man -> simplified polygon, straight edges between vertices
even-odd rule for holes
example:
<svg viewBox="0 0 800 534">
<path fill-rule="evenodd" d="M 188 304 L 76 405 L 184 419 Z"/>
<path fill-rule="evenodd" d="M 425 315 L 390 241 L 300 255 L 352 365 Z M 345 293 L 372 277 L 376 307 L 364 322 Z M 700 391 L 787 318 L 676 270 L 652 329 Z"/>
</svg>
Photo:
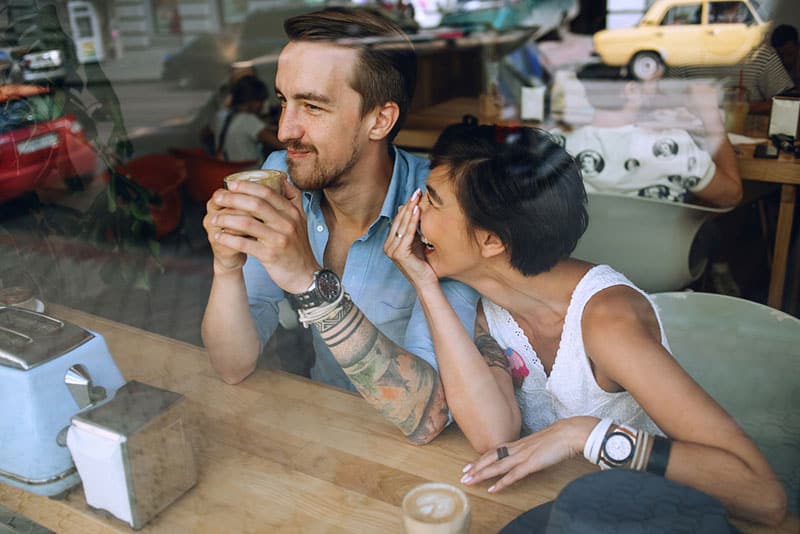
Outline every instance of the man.
<svg viewBox="0 0 800 534">
<path fill-rule="evenodd" d="M 798 31 L 792 26 L 783 24 L 776 27 L 773 31 L 771 37 L 771 44 L 777 53 L 782 63 L 792 79 L 795 87 L 800 87 L 800 45 L 798 39 Z"/>
<path fill-rule="evenodd" d="M 249 375 L 277 323 L 277 304 L 286 294 L 305 325 L 313 327 L 316 360 L 311 377 L 341 387 L 356 389 L 414 443 L 425 443 L 437 435 L 449 420 L 424 314 L 416 300 L 415 290 L 382 251 L 396 209 L 424 184 L 428 171 L 427 162 L 394 147 L 391 143 L 407 114 L 416 81 L 416 57 L 407 38 L 396 25 L 370 12 L 333 8 L 288 19 L 284 26 L 290 40 L 279 56 L 275 89 L 282 107 L 277 137 L 288 149 L 271 155 L 263 166 L 288 171 L 293 183 L 285 182 L 283 195 L 255 184 L 235 184 L 230 191 L 217 191 L 208 204 L 204 223 L 214 254 L 214 279 L 201 331 L 213 367 L 226 383 L 237 383 Z M 466 287 L 448 281 L 446 292 L 468 333 L 473 331 L 477 295 Z"/>
</svg>

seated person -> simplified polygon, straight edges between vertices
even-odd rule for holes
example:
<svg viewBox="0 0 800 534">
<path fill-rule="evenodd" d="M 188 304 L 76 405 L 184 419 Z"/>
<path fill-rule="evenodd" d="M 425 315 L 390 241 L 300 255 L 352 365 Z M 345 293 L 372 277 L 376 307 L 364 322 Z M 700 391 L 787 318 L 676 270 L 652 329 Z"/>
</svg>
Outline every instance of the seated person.
<svg viewBox="0 0 800 534">
<path fill-rule="evenodd" d="M 358 392 L 413 443 L 428 443 L 448 424 L 449 414 L 436 368 L 433 344 L 413 287 L 381 250 L 397 207 L 416 189 L 424 185 L 429 162 L 395 147 L 392 143 L 408 111 L 415 86 L 416 54 L 400 28 L 380 15 L 344 8 L 332 8 L 287 19 L 283 25 L 290 40 L 279 54 L 275 85 L 282 109 L 277 136 L 288 148 L 271 154 L 264 167 L 286 171 L 291 180 L 283 183 L 283 195 L 259 184 L 236 182 L 212 195 L 203 223 L 214 255 L 212 286 L 202 324 L 202 336 L 212 367 L 225 382 L 235 385 L 253 372 L 264 347 L 278 325 L 278 303 L 287 297 L 298 312 L 300 321 L 312 329 L 315 357 L 311 378 Z M 476 293 L 462 284 L 450 281 L 442 285 L 469 331 L 474 327 Z M 395 45 L 387 49 L 358 45 L 358 39 L 388 38 Z"/>
<path fill-rule="evenodd" d="M 523 477 L 580 454 L 605 468 L 623 467 L 656 473 L 716 496 L 734 516 L 771 524 L 782 522 L 787 508 L 783 487 L 755 444 L 720 406 L 692 380 L 671 355 L 656 311 L 648 296 L 617 271 L 568 257 L 587 226 L 586 196 L 577 163 L 546 132 L 528 128 L 515 129 L 463 124 L 446 128 L 434 147 L 425 193 L 415 192 L 399 210 L 383 248 L 415 286 L 431 330 L 446 398 L 455 421 L 482 457 L 465 467 L 462 483 L 473 484 L 501 475 L 488 491 L 498 492 Z M 463 282 L 480 292 L 475 341 L 464 329 L 442 293 L 439 280 L 445 277 Z M 505 350 L 486 360 L 476 348 L 493 341 Z M 521 424 L 525 437 L 518 440 Z"/>
<path fill-rule="evenodd" d="M 688 99 L 694 115 L 684 114 L 685 122 L 700 119 L 702 134 L 697 141 L 687 130 L 677 127 L 653 127 L 660 115 L 650 107 L 666 96 L 656 94 L 656 82 L 603 82 L 597 87 L 588 87 L 587 97 L 595 109 L 591 125 L 563 134 L 564 147 L 580 164 L 586 190 L 590 192 L 613 192 L 676 201 L 698 201 L 721 207 L 734 207 L 741 201 L 742 186 L 734 151 L 727 138 L 717 107 L 716 91 L 708 85 L 693 83 L 687 86 Z M 681 99 L 687 95 L 675 95 Z"/>
<path fill-rule="evenodd" d="M 282 147 L 275 130 L 267 126 L 259 116 L 268 97 L 266 85 L 254 75 L 246 75 L 237 79 L 231 87 L 228 109 L 219 110 L 213 128 L 215 143 L 215 152 L 227 161 L 247 161 L 256 160 L 260 166 L 267 153 Z"/>
<path fill-rule="evenodd" d="M 798 33 L 796 28 L 789 25 L 783 24 L 776 27 L 773 31 L 771 35 L 770 43 L 777 53 L 784 67 L 791 77 L 795 87 L 800 87 L 800 45 L 798 39 Z"/>
<path fill-rule="evenodd" d="M 728 65 L 693 65 L 668 67 L 664 77 L 692 80 L 717 80 L 722 82 L 725 88 L 732 89 L 737 88 L 741 77 L 741 84 L 749 102 L 749 112 L 755 114 L 768 114 L 771 109 L 771 100 L 773 96 L 792 88 L 794 84 L 775 51 L 769 44 L 763 43 L 752 51 L 746 59 L 738 64 Z"/>
</svg>

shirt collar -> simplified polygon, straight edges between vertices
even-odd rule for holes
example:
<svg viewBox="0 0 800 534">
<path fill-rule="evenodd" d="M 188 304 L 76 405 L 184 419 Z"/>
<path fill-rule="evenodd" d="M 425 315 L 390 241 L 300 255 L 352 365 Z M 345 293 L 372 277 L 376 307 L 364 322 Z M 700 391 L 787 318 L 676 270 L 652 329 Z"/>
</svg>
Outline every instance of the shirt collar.
<svg viewBox="0 0 800 534">
<path fill-rule="evenodd" d="M 377 219 L 370 226 L 367 235 L 371 233 L 378 223 L 382 220 L 391 221 L 395 214 L 398 206 L 413 192 L 409 190 L 413 180 L 409 171 L 409 163 L 402 153 L 394 145 L 390 145 L 394 158 L 392 177 L 380 212 Z M 303 191 L 303 199 L 304 207 L 307 213 L 315 212 L 320 209 L 322 191 Z"/>
</svg>

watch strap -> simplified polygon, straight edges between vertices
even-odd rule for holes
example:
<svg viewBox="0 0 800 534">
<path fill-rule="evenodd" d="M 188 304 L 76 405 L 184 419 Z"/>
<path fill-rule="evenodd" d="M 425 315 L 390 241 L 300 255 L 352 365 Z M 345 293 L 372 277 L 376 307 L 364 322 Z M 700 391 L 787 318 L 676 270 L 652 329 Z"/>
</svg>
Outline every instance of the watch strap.
<svg viewBox="0 0 800 534">
<path fill-rule="evenodd" d="M 600 448 L 609 429 L 614 423 L 611 418 L 605 418 L 599 421 L 590 434 L 586 441 L 583 453 L 585 458 L 590 462 L 594 464 L 598 463 Z"/>
</svg>

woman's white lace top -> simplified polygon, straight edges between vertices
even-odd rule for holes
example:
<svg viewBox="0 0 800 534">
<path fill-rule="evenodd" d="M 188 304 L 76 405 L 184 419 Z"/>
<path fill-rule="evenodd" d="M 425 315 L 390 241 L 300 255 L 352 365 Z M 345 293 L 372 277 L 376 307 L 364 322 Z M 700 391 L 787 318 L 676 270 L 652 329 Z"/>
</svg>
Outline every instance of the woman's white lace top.
<svg viewBox="0 0 800 534">
<path fill-rule="evenodd" d="M 596 383 L 583 342 L 581 320 L 586 303 L 598 292 L 611 286 L 622 285 L 632 287 L 646 297 L 652 303 L 648 297 L 622 274 L 605 265 L 599 265 L 594 267 L 583 277 L 574 290 L 566 315 L 559 345 L 549 378 L 524 332 L 508 311 L 483 297 L 482 302 L 491 335 L 506 351 L 514 374 L 527 374 L 516 394 L 521 411 L 524 433 L 536 432 L 560 419 L 581 415 L 588 415 L 600 418 L 611 417 L 616 421 L 652 433 L 663 434 L 628 392 L 608 393 Z M 662 345 L 669 350 L 661 322 L 658 317 Z"/>
</svg>

